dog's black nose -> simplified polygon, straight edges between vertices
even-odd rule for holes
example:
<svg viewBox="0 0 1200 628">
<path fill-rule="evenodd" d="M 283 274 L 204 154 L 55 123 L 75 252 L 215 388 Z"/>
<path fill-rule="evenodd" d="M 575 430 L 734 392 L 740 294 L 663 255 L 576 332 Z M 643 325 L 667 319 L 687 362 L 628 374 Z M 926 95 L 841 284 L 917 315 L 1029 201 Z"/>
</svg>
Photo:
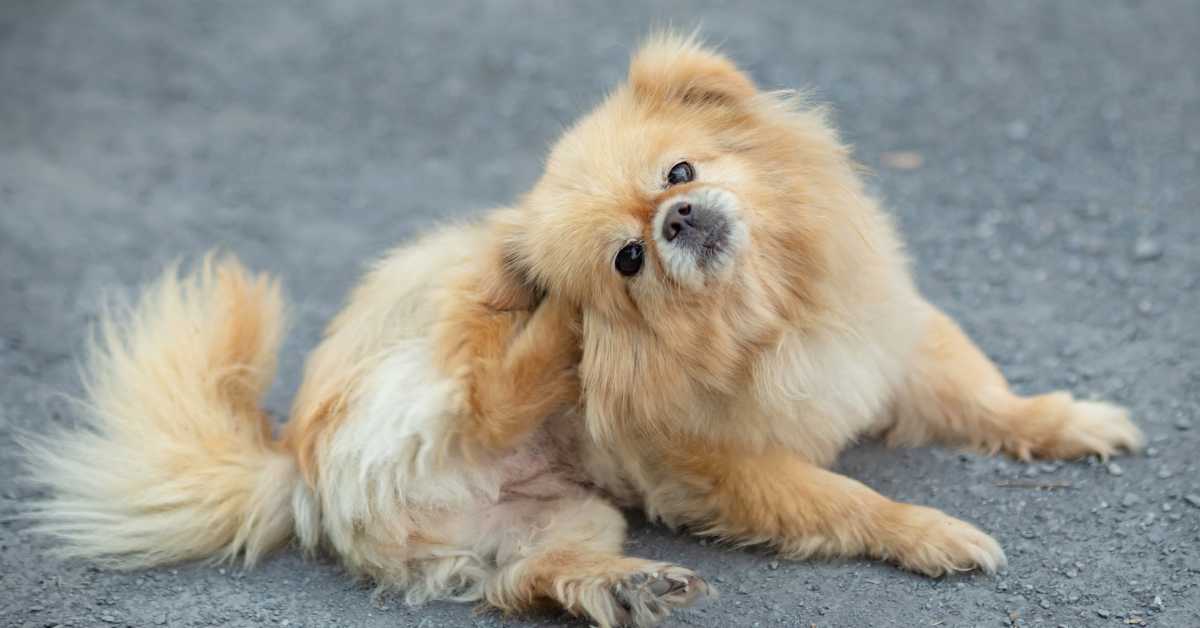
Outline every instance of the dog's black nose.
<svg viewBox="0 0 1200 628">
<path fill-rule="evenodd" d="M 670 207 L 663 223 L 662 235 L 666 241 L 673 241 L 682 232 L 695 229 L 697 226 L 697 222 L 692 210 L 692 205 L 686 201 L 681 201 Z"/>
<path fill-rule="evenodd" d="M 686 201 L 679 201 L 669 207 L 662 223 L 662 236 L 666 241 L 679 245 L 718 248 L 724 244 L 724 240 L 728 235 L 729 223 L 723 212 L 704 205 Z"/>
<path fill-rule="evenodd" d="M 687 199 L 673 199 L 659 211 L 663 212 L 660 230 L 661 243 L 677 251 L 688 251 L 697 256 L 698 263 L 702 265 L 706 259 L 723 251 L 729 242 L 734 226 L 726 210 L 721 204 L 721 198 L 714 194 L 700 194 Z"/>
</svg>

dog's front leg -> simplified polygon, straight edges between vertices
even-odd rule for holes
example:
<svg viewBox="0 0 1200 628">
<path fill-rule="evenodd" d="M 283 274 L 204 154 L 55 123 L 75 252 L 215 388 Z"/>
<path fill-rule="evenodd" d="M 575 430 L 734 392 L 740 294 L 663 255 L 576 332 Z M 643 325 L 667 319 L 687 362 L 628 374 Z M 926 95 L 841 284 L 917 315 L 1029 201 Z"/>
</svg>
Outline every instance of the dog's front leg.
<svg viewBox="0 0 1200 628">
<path fill-rule="evenodd" d="M 717 536 L 739 543 L 769 544 L 791 558 L 867 556 L 892 561 L 907 569 L 932 576 L 978 568 L 991 573 L 1005 564 L 1005 555 L 996 541 L 973 526 L 934 509 L 895 502 L 852 479 L 812 465 L 787 452 L 750 453 L 723 451 L 710 455 L 671 455 L 669 461 L 674 480 L 684 484 L 658 494 L 665 496 L 664 503 L 654 505 L 668 521 L 688 524 L 703 534 Z M 692 452 L 713 450 L 699 447 Z"/>
<path fill-rule="evenodd" d="M 480 303 L 462 299 L 459 312 L 445 319 L 439 333 L 445 370 L 458 375 L 463 383 L 466 410 L 456 427 L 467 455 L 474 456 L 502 451 L 514 446 L 552 414 L 578 403 L 579 391 L 576 369 L 579 357 L 576 314 L 572 307 L 549 296 L 531 311 L 495 311 Z"/>
</svg>

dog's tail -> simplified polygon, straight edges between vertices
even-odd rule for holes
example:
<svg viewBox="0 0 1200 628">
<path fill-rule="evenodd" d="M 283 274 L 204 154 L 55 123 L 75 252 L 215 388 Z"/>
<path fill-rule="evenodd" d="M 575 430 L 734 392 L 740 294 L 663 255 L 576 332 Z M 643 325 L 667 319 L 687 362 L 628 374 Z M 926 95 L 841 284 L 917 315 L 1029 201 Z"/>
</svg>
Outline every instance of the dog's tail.
<svg viewBox="0 0 1200 628">
<path fill-rule="evenodd" d="M 49 492 L 32 510 L 36 528 L 61 540 L 60 554 L 91 559 L 120 568 L 136 568 L 194 559 L 228 560 L 243 555 L 248 564 L 289 539 L 293 531 L 292 494 L 301 479 L 291 456 L 272 440 L 269 420 L 258 404 L 273 378 L 283 322 L 282 301 L 278 284 L 266 276 L 251 275 L 233 258 L 215 259 L 210 254 L 200 267 L 182 279 L 174 268 L 144 292 L 136 307 L 121 317 L 104 316 L 93 340 L 85 374 L 86 396 L 82 425 L 25 441 L 29 474 Z"/>
</svg>

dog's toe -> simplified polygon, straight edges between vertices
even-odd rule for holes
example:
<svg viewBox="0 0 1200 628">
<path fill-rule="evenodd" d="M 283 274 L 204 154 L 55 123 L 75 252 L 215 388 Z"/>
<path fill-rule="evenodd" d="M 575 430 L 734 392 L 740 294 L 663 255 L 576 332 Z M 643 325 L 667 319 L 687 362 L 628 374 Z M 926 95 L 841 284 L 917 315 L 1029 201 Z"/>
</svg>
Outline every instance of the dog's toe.
<svg viewBox="0 0 1200 628">
<path fill-rule="evenodd" d="M 713 594 L 711 587 L 691 570 L 676 566 L 666 566 L 659 570 L 631 574 L 611 585 L 611 593 L 618 604 L 627 612 L 629 622 L 636 626 L 652 626 L 662 621 L 675 608 L 690 606 L 699 600 Z"/>
</svg>

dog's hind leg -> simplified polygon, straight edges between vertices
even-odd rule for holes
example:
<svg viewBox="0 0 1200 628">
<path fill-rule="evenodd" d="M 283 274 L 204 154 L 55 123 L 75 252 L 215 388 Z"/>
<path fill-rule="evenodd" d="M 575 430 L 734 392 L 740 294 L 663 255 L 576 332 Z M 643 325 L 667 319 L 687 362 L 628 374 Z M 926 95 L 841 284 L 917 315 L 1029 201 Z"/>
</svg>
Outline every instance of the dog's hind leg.
<svg viewBox="0 0 1200 628">
<path fill-rule="evenodd" d="M 895 400 L 893 423 L 886 435 L 890 445 L 914 445 L 935 442 L 972 447 L 989 451 L 1002 451 L 1019 458 L 1073 458 L 1094 454 L 1105 457 L 1119 450 L 1136 450 L 1144 442 L 1141 432 L 1129 419 L 1125 409 L 1104 402 L 1075 400 L 1069 392 L 1057 392 L 1028 397 L 1013 394 L 1001 373 L 949 316 L 935 309 L 907 377 Z"/>
<path fill-rule="evenodd" d="M 711 593 L 707 583 L 690 570 L 676 565 L 622 555 L 625 527 L 623 515 L 606 501 L 594 496 L 578 496 L 547 501 L 534 499 L 504 504 L 505 509 L 523 509 L 523 524 L 511 529 L 521 531 L 506 535 L 497 553 L 498 571 L 487 584 L 486 599 L 493 606 L 510 612 L 525 611 L 547 602 L 555 603 L 573 614 L 583 616 L 603 627 L 622 625 L 651 626 L 663 620 L 674 608 L 687 606 Z"/>
</svg>

